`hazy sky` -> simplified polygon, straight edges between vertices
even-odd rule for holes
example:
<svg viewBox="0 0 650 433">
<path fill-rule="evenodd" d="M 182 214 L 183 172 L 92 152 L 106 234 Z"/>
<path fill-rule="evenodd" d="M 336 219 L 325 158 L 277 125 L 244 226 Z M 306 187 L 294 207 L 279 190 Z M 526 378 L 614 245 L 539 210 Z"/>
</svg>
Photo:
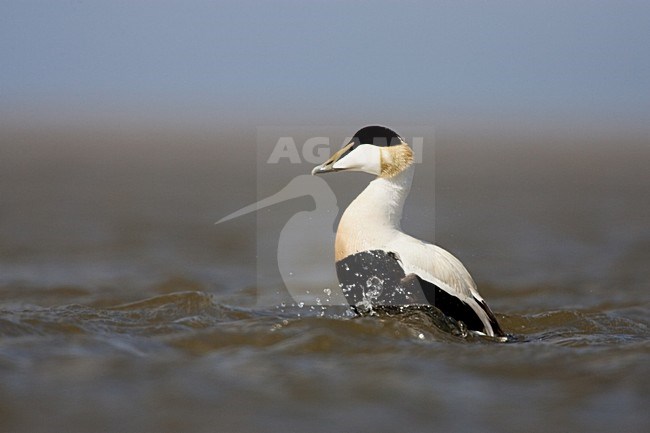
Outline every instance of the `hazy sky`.
<svg viewBox="0 0 650 433">
<path fill-rule="evenodd" d="M 524 118 L 554 121 L 610 122 L 644 129 L 650 118 L 650 2 L 640 1 L 374 1 L 125 1 L 0 1 L 0 114 L 4 119 L 36 121 L 55 119 L 73 121 L 130 118 L 224 123 L 233 122 L 345 122 L 351 118 L 425 122 L 437 116 L 457 117 Z"/>
</svg>

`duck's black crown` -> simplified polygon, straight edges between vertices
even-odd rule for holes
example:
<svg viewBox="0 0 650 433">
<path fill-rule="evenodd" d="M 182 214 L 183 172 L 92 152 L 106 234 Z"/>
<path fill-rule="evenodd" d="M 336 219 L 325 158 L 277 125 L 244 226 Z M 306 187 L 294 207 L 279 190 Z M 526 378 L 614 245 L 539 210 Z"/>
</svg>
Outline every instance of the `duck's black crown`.
<svg viewBox="0 0 650 433">
<path fill-rule="evenodd" d="M 372 125 L 374 126 L 367 126 L 356 132 L 352 140 L 354 142 L 353 149 L 362 144 L 371 144 L 377 146 L 384 147 L 398 145 L 403 143 L 403 139 L 394 131 L 384 126 Z"/>
</svg>

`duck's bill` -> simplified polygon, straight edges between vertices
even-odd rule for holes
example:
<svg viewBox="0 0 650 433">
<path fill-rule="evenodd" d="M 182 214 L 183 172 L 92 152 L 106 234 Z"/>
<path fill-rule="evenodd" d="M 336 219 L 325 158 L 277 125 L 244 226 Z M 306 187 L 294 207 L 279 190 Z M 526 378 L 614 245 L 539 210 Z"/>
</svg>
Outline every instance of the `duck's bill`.
<svg viewBox="0 0 650 433">
<path fill-rule="evenodd" d="M 347 167 L 344 167 L 336 163 L 345 155 L 346 155 L 353 145 L 355 143 L 351 142 L 345 146 L 337 152 L 328 160 L 324 163 L 314 168 L 311 173 L 312 175 L 328 173 L 342 171 L 348 169 Z"/>
<path fill-rule="evenodd" d="M 320 165 L 315 167 L 311 172 L 312 175 L 322 174 L 336 172 L 344 170 L 345 169 L 339 168 L 335 168 L 330 164 L 325 163 L 325 164 Z"/>
</svg>

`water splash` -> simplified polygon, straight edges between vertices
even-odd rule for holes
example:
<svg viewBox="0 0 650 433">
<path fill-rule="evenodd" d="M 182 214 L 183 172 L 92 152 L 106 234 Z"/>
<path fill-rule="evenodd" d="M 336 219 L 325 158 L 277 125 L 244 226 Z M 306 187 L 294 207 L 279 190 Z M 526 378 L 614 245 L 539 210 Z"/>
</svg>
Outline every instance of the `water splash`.
<svg viewBox="0 0 650 433">
<path fill-rule="evenodd" d="M 366 280 L 365 286 L 362 290 L 362 300 L 355 304 L 355 308 L 360 315 L 374 315 L 375 313 L 374 308 L 378 305 L 378 301 L 384 292 L 384 280 L 376 276 L 372 276 Z"/>
</svg>

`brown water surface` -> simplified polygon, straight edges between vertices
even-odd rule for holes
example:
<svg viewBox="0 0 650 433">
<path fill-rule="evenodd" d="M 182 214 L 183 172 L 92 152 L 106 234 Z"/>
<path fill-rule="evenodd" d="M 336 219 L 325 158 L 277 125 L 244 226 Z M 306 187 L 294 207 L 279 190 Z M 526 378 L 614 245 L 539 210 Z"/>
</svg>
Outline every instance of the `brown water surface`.
<svg viewBox="0 0 650 433">
<path fill-rule="evenodd" d="M 642 432 L 650 431 L 650 199 L 650 140 L 627 137 L 528 139 L 504 136 L 465 136 L 443 129 L 436 138 L 436 150 L 418 170 L 404 221 L 405 228 L 418 237 L 433 239 L 456 254 L 467 266 L 513 341 L 505 344 L 441 332 L 425 316 L 352 318 L 343 308 L 259 307 L 256 263 L 258 226 L 253 214 L 217 227 L 213 222 L 257 199 L 255 131 L 214 135 L 102 131 L 30 131 L 14 129 L 2 132 L 0 171 L 0 428 L 1 432 L 320 431 L 458 431 L 545 432 L 549 431 Z M 342 206 L 369 181 L 364 175 L 347 174 L 328 179 Z M 281 229 L 287 215 L 310 203 L 300 200 L 269 208 L 263 216 L 272 229 Z M 273 191 L 309 167 L 303 165 L 262 180 Z M 327 277 L 313 276 L 315 290 L 332 282 Z M 281 280 L 264 282 L 281 290 Z"/>
</svg>

